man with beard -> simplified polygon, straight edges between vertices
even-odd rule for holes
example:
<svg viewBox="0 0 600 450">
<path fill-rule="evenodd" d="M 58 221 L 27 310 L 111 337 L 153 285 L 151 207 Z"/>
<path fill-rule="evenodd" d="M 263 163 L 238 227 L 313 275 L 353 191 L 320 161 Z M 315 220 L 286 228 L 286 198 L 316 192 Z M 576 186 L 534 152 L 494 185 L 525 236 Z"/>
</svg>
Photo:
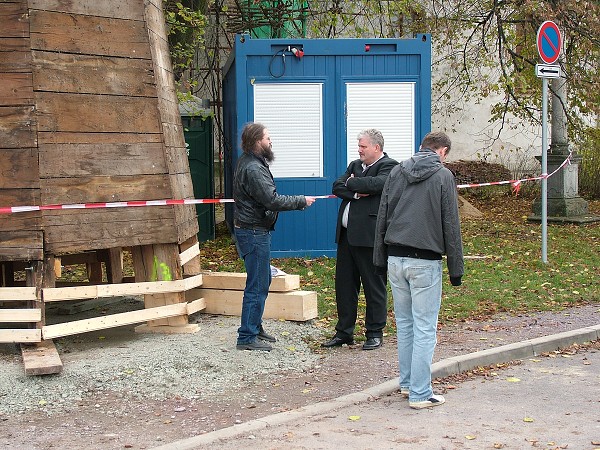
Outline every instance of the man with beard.
<svg viewBox="0 0 600 450">
<path fill-rule="evenodd" d="M 241 325 L 238 330 L 237 349 L 270 351 L 272 347 L 268 342 L 276 342 L 275 338 L 264 331 L 262 324 L 262 318 L 271 280 L 270 258 L 271 236 L 279 211 L 302 210 L 314 203 L 315 197 L 300 195 L 290 196 L 278 194 L 269 165 L 274 159 L 269 133 L 264 125 L 257 123 L 249 123 L 242 129 L 241 146 L 243 153 L 238 160 L 233 183 L 233 195 L 235 203 L 234 214 L 234 231 L 238 253 L 244 261 L 247 274 L 241 313 Z"/>
</svg>

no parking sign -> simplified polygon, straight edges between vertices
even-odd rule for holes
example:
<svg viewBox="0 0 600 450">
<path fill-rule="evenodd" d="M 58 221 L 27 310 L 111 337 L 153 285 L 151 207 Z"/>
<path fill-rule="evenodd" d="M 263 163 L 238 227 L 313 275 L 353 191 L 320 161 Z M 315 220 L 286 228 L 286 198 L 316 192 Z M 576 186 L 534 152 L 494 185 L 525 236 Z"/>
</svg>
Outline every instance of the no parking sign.
<svg viewBox="0 0 600 450">
<path fill-rule="evenodd" d="M 562 38 L 561 33 L 557 25 L 551 21 L 544 21 L 538 29 L 537 38 L 537 46 L 540 57 L 547 64 L 554 64 L 559 58 L 562 46 Z"/>
</svg>

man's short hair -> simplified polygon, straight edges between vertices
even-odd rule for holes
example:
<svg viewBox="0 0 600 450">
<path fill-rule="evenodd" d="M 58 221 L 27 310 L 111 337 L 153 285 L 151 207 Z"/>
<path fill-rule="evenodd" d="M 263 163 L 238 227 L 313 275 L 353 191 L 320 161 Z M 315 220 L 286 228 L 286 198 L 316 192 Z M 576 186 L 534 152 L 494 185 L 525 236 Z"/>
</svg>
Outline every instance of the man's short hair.
<svg viewBox="0 0 600 450">
<path fill-rule="evenodd" d="M 359 132 L 357 139 L 359 140 L 364 137 L 367 137 L 370 141 L 372 145 L 378 145 L 383 152 L 384 144 L 384 139 L 382 134 L 379 130 L 371 128 L 372 129 L 366 129 Z"/>
<path fill-rule="evenodd" d="M 249 123 L 244 126 L 242 133 L 241 140 L 241 147 L 244 152 L 252 154 L 255 150 L 256 143 L 263 139 L 264 133 L 266 126 L 260 123 Z"/>
<path fill-rule="evenodd" d="M 451 141 L 449 137 L 446 133 L 439 131 L 435 131 L 427 134 L 423 139 L 421 144 L 421 148 L 428 148 L 434 151 L 444 147 L 447 147 L 446 155 L 450 152 L 451 146 Z"/>
</svg>

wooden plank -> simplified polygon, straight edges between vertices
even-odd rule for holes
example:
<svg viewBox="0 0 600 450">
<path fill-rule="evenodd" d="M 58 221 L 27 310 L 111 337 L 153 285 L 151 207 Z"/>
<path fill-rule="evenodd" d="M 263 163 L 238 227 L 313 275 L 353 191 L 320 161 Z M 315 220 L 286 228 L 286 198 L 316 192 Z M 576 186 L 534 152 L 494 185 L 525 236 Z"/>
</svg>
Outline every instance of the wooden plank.
<svg viewBox="0 0 600 450">
<path fill-rule="evenodd" d="M 165 152 L 168 163 L 168 169 L 169 173 L 174 174 L 188 174 L 190 169 L 189 168 L 189 161 L 186 153 L 185 146 L 180 147 L 171 147 L 169 146 L 165 147 Z M 189 193 L 189 186 L 191 183 L 191 177 L 190 180 L 185 180 L 188 187 L 182 192 Z M 178 198 L 185 198 L 183 194 Z M 193 194 L 193 188 L 192 190 L 192 196 Z"/>
<path fill-rule="evenodd" d="M 197 236 L 199 229 L 198 221 L 195 216 L 191 219 L 183 223 L 179 222 L 176 222 L 176 229 L 178 242 L 181 243 L 188 239 L 192 238 L 193 236 Z M 180 218 L 177 216 L 176 220 Z"/>
<path fill-rule="evenodd" d="M 33 106 L 23 106 L 19 107 L 0 107 L 0 148 L 30 148 L 37 147 L 37 141 L 35 131 L 36 123 L 36 119 Z"/>
<path fill-rule="evenodd" d="M 206 302 L 203 297 L 198 299 L 194 300 L 187 303 L 187 315 L 191 315 L 206 308 Z"/>
<path fill-rule="evenodd" d="M 175 124 L 163 123 L 162 126 L 163 130 L 164 138 L 165 145 L 169 147 L 179 148 L 184 147 L 185 149 L 184 131 L 181 123 Z"/>
<path fill-rule="evenodd" d="M 155 326 L 151 326 L 148 324 L 143 324 L 138 326 L 133 330 L 137 333 L 168 334 L 190 334 L 198 332 L 200 328 L 198 324 L 188 324 L 173 326 L 165 325 Z"/>
<path fill-rule="evenodd" d="M 202 285 L 202 275 L 196 275 L 196 276 L 184 279 L 168 281 L 140 282 L 134 283 L 108 284 L 100 285 L 80 286 L 56 288 L 44 288 L 42 293 L 44 302 L 50 302 L 81 299 L 93 299 L 103 297 L 128 296 L 182 292 L 193 288 Z"/>
<path fill-rule="evenodd" d="M 29 7 L 32 9 L 41 9 L 47 11 L 55 11 L 60 12 L 94 16 L 107 17 L 135 20 L 143 20 L 143 10 L 141 7 L 141 2 L 103 1 L 93 0 L 79 0 L 75 1 L 53 0 L 29 0 Z"/>
<path fill-rule="evenodd" d="M 36 287 L 0 287 L 0 301 L 23 301 L 36 300 Z"/>
<path fill-rule="evenodd" d="M 13 309 L 0 309 L 0 322 L 15 323 L 33 322 L 37 322 L 41 321 L 42 316 L 41 309 L 21 308 L 17 308 Z"/>
<path fill-rule="evenodd" d="M 29 32 L 29 23 L 27 19 L 27 1 L 20 1 L 18 2 L 0 2 L 0 22 L 2 25 L 0 28 L 0 36 L 1 38 L 28 36 Z"/>
<path fill-rule="evenodd" d="M 56 374 L 62 371 L 63 365 L 53 341 L 47 340 L 31 345 L 21 345 L 22 356 L 25 369 L 25 374 L 30 376 L 37 375 L 41 375 Z"/>
<path fill-rule="evenodd" d="M 38 150 L 35 148 L 21 149 L 0 149 L 0 189 L 16 188 L 35 189 L 39 189 L 38 156 Z"/>
<path fill-rule="evenodd" d="M 186 250 L 179 254 L 179 262 L 182 266 L 184 265 L 196 257 L 200 255 L 200 250 L 198 241 L 197 243 L 196 241 L 193 245 Z"/>
<path fill-rule="evenodd" d="M 134 217 L 132 221 L 119 221 L 118 223 L 100 222 L 94 225 L 90 223 L 45 226 L 45 240 L 44 244 L 46 250 L 54 253 L 86 251 L 90 248 L 110 248 L 137 245 L 147 245 L 172 242 L 177 240 L 176 230 L 168 219 L 158 219 L 140 220 Z M 122 223 L 125 228 L 118 228 Z"/>
<path fill-rule="evenodd" d="M 144 60 L 93 55 L 80 55 L 38 51 L 32 51 L 32 64 L 35 82 L 33 86 L 35 90 L 74 93 L 102 94 L 153 97 L 157 98 L 157 94 L 151 60 Z"/>
<path fill-rule="evenodd" d="M 160 173 L 155 175 L 115 176 L 94 176 L 66 178 L 53 178 L 41 180 L 41 194 L 43 204 L 62 204 L 104 202 L 113 202 L 135 200 L 148 200 L 168 198 L 170 191 L 169 177 Z"/>
<path fill-rule="evenodd" d="M 122 283 L 123 279 L 123 272 L 124 262 L 123 251 L 120 247 L 118 248 L 112 248 L 108 249 L 108 257 L 105 263 L 106 265 L 107 278 L 109 283 Z"/>
<path fill-rule="evenodd" d="M 317 294 L 313 291 L 293 291 L 284 293 L 272 292 L 268 295 L 263 316 L 264 318 L 268 318 L 298 321 L 304 321 L 316 318 L 318 316 L 317 305 Z M 186 297 L 193 298 L 203 297 L 207 303 L 204 313 L 240 316 L 241 312 L 243 295 L 243 291 L 198 288 L 190 290 L 186 292 Z"/>
<path fill-rule="evenodd" d="M 246 282 L 246 274 L 233 272 L 204 272 L 202 288 L 237 290 L 244 290 Z M 273 292 L 286 292 L 298 289 L 300 288 L 300 275 L 286 274 L 288 275 L 273 277 L 269 290 Z"/>
<path fill-rule="evenodd" d="M 42 328 L 42 334 L 44 339 L 48 339 L 111 328 L 164 318 L 179 316 L 187 314 L 187 303 L 180 303 L 146 309 L 115 314 L 106 316 L 87 319 L 52 325 L 47 325 Z"/>
<path fill-rule="evenodd" d="M 38 127 L 39 132 L 89 132 L 144 133 L 156 133 L 160 132 L 159 114 L 156 99 L 143 97 L 112 96 L 106 95 L 37 92 L 36 96 Z"/>
<path fill-rule="evenodd" d="M 0 40 L 0 72 L 20 72 L 27 73 L 31 72 L 31 61 L 30 40 L 28 37 L 8 38 L 2 37 Z"/>
<path fill-rule="evenodd" d="M 102 283 L 102 274 L 103 276 L 102 266 L 100 262 L 93 263 L 86 263 L 86 270 L 88 281 L 93 284 L 97 284 Z"/>
<path fill-rule="evenodd" d="M 32 230 L 36 231 L 41 230 L 41 212 L 26 212 L 28 213 L 5 214 L 0 215 L 0 232 L 7 232 L 17 230 Z M 9 205 L 9 202 L 6 203 L 0 191 L 0 198 L 5 205 L 10 206 L 17 206 L 17 204 L 13 203 Z M 30 205 L 36 203 L 26 203 Z"/>
<path fill-rule="evenodd" d="M 31 48 L 39 50 L 96 55 L 118 56 L 130 58 L 149 59 L 151 58 L 147 32 L 143 21 L 70 14 L 37 10 L 31 10 L 30 15 L 30 28 Z"/>
<path fill-rule="evenodd" d="M 151 280 L 181 280 L 183 276 L 182 268 L 178 261 L 179 250 L 177 244 L 163 244 L 151 246 L 147 248 L 146 257 L 153 257 L 152 265 Z M 155 295 L 145 295 L 144 300 L 146 308 L 164 305 L 184 303 L 186 298 L 182 291 Z M 188 323 L 187 316 L 172 317 L 165 321 L 157 321 L 149 322 L 147 326 L 157 326 L 161 325 L 176 326 L 184 326 Z M 190 279 L 185 279 L 185 290 L 189 289 L 189 283 Z M 201 285 L 201 277 L 199 280 Z"/>
<path fill-rule="evenodd" d="M 0 343 L 28 343 L 41 342 L 41 329 L 0 329 Z"/>
<path fill-rule="evenodd" d="M 165 174 L 167 169 L 162 143 L 108 143 L 98 144 L 40 144 L 39 166 L 40 165 L 39 177 L 44 178 L 101 176 L 128 176 Z"/>
<path fill-rule="evenodd" d="M 44 224 L 46 243 L 46 250 L 54 253 L 73 252 L 81 252 L 91 249 L 111 248 L 166 242 L 172 242 L 177 239 L 176 231 L 173 226 L 173 217 L 172 206 L 156 207 L 76 210 L 48 211 L 44 212 Z"/>
<path fill-rule="evenodd" d="M 43 260 L 43 233 L 40 231 L 4 231 L 0 233 L 0 260 L 6 261 L 29 260 Z"/>
<path fill-rule="evenodd" d="M 0 73 L 0 106 L 24 106 L 33 104 L 33 88 L 32 73 Z"/>
<path fill-rule="evenodd" d="M 116 133 L 112 132 L 108 133 L 72 132 L 38 132 L 38 140 L 40 145 L 47 144 L 140 144 L 144 145 L 147 144 L 162 143 L 163 137 L 158 129 L 155 133 Z"/>
</svg>

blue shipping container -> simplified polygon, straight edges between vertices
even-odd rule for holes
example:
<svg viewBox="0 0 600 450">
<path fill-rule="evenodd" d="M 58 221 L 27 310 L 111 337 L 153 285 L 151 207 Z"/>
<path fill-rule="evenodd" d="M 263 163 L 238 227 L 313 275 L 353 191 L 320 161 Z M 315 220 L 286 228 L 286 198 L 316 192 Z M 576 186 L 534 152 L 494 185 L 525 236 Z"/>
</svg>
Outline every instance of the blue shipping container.
<svg viewBox="0 0 600 450">
<path fill-rule="evenodd" d="M 391 157 L 400 161 L 412 155 L 425 134 L 431 130 L 431 36 L 423 34 L 410 39 L 253 39 L 246 35 L 237 35 L 232 53 L 224 68 L 223 82 L 225 150 L 225 197 L 232 198 L 232 177 L 237 159 L 241 153 L 239 145 L 242 128 L 248 122 L 256 121 L 267 125 L 272 139 L 275 159 L 271 167 L 279 194 L 329 195 L 335 180 L 344 173 L 349 162 L 358 158 L 356 136 L 361 129 L 376 128 L 382 131 L 385 140 L 384 151 Z M 301 257 L 336 256 L 335 229 L 340 199 L 321 199 L 304 211 L 283 212 L 279 216 L 272 242 L 272 257 Z M 226 204 L 226 219 L 231 228 L 233 204 Z"/>
</svg>

